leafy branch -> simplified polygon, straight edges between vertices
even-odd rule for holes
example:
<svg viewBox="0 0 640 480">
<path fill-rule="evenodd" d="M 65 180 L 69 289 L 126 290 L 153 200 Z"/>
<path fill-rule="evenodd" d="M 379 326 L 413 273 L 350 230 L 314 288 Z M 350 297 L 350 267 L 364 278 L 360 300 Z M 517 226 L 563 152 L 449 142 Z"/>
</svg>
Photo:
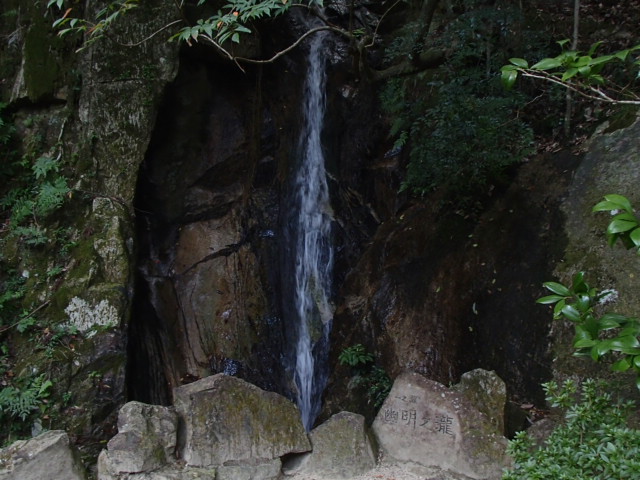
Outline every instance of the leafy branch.
<svg viewBox="0 0 640 480">
<path fill-rule="evenodd" d="M 640 221 L 634 213 L 633 209 L 629 201 L 626 197 L 615 194 L 605 195 L 605 200 L 600 202 L 593 207 L 593 212 L 609 211 L 614 216 L 608 226 L 606 231 L 608 243 L 611 247 L 619 240 L 628 249 L 635 248 L 640 255 Z"/>
<path fill-rule="evenodd" d="M 553 314 L 554 320 L 563 318 L 575 324 L 574 355 L 591 357 L 595 362 L 610 354 L 614 354 L 616 360 L 611 366 L 612 371 L 623 372 L 629 370 L 636 371 L 636 385 L 640 390 L 640 319 L 615 313 L 606 313 L 600 316 L 596 314 L 595 309 L 598 304 L 604 303 L 612 292 L 608 291 L 599 292 L 584 281 L 584 272 L 579 272 L 573 278 L 570 287 L 557 282 L 546 282 L 542 285 L 553 294 L 538 299 L 536 303 L 554 305 Z M 614 214 L 606 232 L 609 245 L 613 246 L 618 240 L 628 249 L 634 248 L 640 254 L 640 220 L 634 213 L 631 205 L 626 197 L 615 194 L 605 195 L 603 200 L 593 207 L 594 212 L 608 211 Z"/>
<path fill-rule="evenodd" d="M 268 17 L 273 18 L 283 14 L 292 6 L 289 0 L 232 0 L 226 4 L 215 14 L 206 19 L 202 18 L 198 20 L 195 25 L 184 27 L 170 38 L 182 40 L 191 45 L 191 41 L 197 41 L 202 37 L 209 39 L 211 43 L 219 45 L 229 40 L 234 43 L 240 43 L 240 35 L 253 33 L 248 25 L 253 21 Z M 321 4 L 320 0 L 309 0 L 308 5 Z M 207 0 L 199 0 L 197 5 L 202 6 Z"/>
<path fill-rule="evenodd" d="M 504 65 L 501 70 L 501 79 L 505 88 L 509 89 L 513 87 L 519 75 L 540 80 L 562 86 L 588 99 L 611 104 L 634 105 L 640 105 L 640 96 L 631 90 L 629 85 L 622 87 L 615 85 L 602 74 L 604 67 L 615 63 L 625 65 L 632 68 L 640 68 L 640 58 L 634 58 L 634 53 L 640 50 L 640 45 L 607 55 L 595 56 L 596 51 L 602 42 L 596 42 L 586 53 L 575 50 L 564 50 L 558 56 L 551 58 L 545 58 L 530 66 L 527 60 L 522 58 L 511 58 L 508 65 Z M 563 40 L 558 42 L 562 48 L 570 40 Z M 640 72 L 637 72 L 635 78 L 639 76 Z"/>
<path fill-rule="evenodd" d="M 228 48 L 223 47 L 224 43 L 240 44 L 241 35 L 253 33 L 250 27 L 252 22 L 266 18 L 274 18 L 284 13 L 294 6 L 309 8 L 322 5 L 321 0 L 309 0 L 305 3 L 294 4 L 287 0 L 231 0 L 213 15 L 198 19 L 196 23 L 184 26 L 170 36 L 169 40 L 185 41 L 190 47 L 194 42 L 204 41 L 214 46 L 227 57 L 234 61 L 250 61 L 250 59 L 237 58 L 229 52 Z M 125 43 L 117 40 L 109 33 L 113 26 L 121 16 L 139 6 L 139 0 L 117 0 L 110 3 L 96 14 L 95 21 L 73 16 L 73 8 L 68 8 L 53 24 L 54 29 L 58 29 L 58 35 L 63 36 L 74 33 L 87 36 L 81 50 L 103 37 L 107 37 L 119 45 L 126 47 L 137 47 L 159 34 L 180 24 L 189 23 L 183 11 L 184 2 L 174 1 L 174 5 L 182 18 L 173 21 L 156 30 L 146 37 L 138 41 Z M 62 9 L 65 0 L 49 0 L 47 6 Z M 293 45 L 271 59 L 259 63 L 266 63 L 274 60 L 299 44 L 301 40 L 299 38 Z M 198 0 L 196 7 L 202 7 L 208 0 Z M 330 29 L 326 27 L 307 32 L 304 37 L 319 30 Z"/>
<path fill-rule="evenodd" d="M 103 37 L 108 35 L 108 31 L 118 19 L 122 15 L 138 6 L 139 0 L 118 0 L 112 2 L 102 9 L 97 12 L 95 22 L 90 21 L 83 18 L 70 16 L 74 9 L 71 7 L 65 10 L 64 14 L 53 23 L 53 29 L 59 29 L 58 36 L 64 36 L 71 33 L 87 34 L 83 46 L 79 49 L 81 50 Z M 55 6 L 59 9 L 63 8 L 64 0 L 49 0 L 47 4 L 48 8 Z M 160 32 L 172 25 L 172 23 L 159 30 Z M 146 39 L 154 37 L 158 32 L 156 32 Z"/>
<path fill-rule="evenodd" d="M 215 14 L 190 21 L 184 10 L 185 0 L 173 0 L 173 6 L 180 18 L 164 25 L 141 40 L 125 42 L 111 34 L 113 26 L 123 15 L 141 5 L 140 0 L 113 0 L 96 14 L 93 20 L 74 16 L 72 7 L 63 11 L 65 0 L 48 0 L 47 7 L 60 9 L 64 13 L 52 24 L 60 36 L 72 34 L 85 35 L 80 51 L 104 36 L 122 47 L 137 47 L 164 31 L 176 28 L 168 39 L 185 42 L 190 46 L 199 42 L 208 43 L 229 60 L 233 61 L 241 68 L 240 63 L 264 64 L 271 63 L 300 45 L 305 38 L 321 31 L 331 31 L 348 39 L 359 54 L 360 67 L 372 80 L 379 81 L 393 76 L 410 74 L 440 65 L 444 58 L 444 52 L 431 50 L 423 51 L 423 38 L 429 28 L 439 0 L 425 0 L 419 16 L 419 22 L 421 34 L 410 55 L 401 64 L 392 66 L 382 71 L 375 71 L 363 62 L 364 50 L 374 46 L 380 25 L 391 10 L 401 4 L 403 0 L 398 0 L 389 7 L 378 20 L 374 32 L 365 36 L 363 28 L 343 27 L 330 23 L 320 10 L 324 0 L 301 0 L 298 4 L 291 0 L 229 0 Z M 233 45 L 240 44 L 243 36 L 253 34 L 255 22 L 280 16 L 295 7 L 309 9 L 323 24 L 313 27 L 298 37 L 293 43 L 266 59 L 254 59 L 237 56 L 233 52 Z M 194 7 L 203 8 L 208 0 L 198 0 Z"/>
</svg>

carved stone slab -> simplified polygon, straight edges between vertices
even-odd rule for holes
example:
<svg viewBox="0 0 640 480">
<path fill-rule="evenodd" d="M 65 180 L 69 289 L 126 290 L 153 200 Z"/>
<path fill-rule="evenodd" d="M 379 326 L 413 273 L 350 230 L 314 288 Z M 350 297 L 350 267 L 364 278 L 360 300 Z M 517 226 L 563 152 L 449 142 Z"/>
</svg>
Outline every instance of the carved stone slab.
<svg viewBox="0 0 640 480">
<path fill-rule="evenodd" d="M 476 479 L 500 479 L 503 468 L 509 464 L 506 449 L 507 441 L 484 414 L 480 413 L 464 396 L 416 373 L 404 373 L 397 378 L 389 395 L 379 412 L 373 424 L 373 431 L 386 458 L 397 462 L 429 467 L 436 467 Z"/>
</svg>

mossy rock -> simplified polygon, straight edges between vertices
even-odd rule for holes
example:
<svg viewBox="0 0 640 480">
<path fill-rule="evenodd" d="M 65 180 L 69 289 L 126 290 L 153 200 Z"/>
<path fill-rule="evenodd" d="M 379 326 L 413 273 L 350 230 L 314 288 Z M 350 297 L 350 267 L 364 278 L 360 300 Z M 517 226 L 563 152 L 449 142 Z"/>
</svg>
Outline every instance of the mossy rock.
<svg viewBox="0 0 640 480">
<path fill-rule="evenodd" d="M 222 374 L 218 374 L 178 388 L 174 390 L 175 407 L 184 425 L 183 443 L 180 447 L 183 458 L 188 466 L 226 465 L 235 462 L 248 462 L 256 458 L 271 460 L 292 453 L 299 453 L 310 450 L 309 440 L 303 427 L 298 408 L 290 401 L 276 393 L 264 391 L 240 379 Z"/>
</svg>

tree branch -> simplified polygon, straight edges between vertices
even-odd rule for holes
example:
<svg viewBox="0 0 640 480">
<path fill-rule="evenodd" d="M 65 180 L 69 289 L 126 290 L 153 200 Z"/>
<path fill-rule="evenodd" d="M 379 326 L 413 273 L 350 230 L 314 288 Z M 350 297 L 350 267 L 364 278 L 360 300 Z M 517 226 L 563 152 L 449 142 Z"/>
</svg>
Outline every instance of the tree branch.
<svg viewBox="0 0 640 480">
<path fill-rule="evenodd" d="M 630 100 L 616 99 L 611 97 L 601 90 L 593 86 L 583 87 L 567 82 L 565 82 L 553 75 L 541 71 L 534 73 L 530 70 L 520 68 L 515 69 L 520 72 L 523 76 L 546 81 L 559 85 L 572 91 L 588 99 L 613 104 L 640 105 L 640 100 Z M 587 92 L 582 88 L 585 88 L 592 93 Z"/>
<path fill-rule="evenodd" d="M 141 45 L 154 37 L 163 31 L 175 25 L 184 22 L 181 18 L 180 20 L 176 20 L 168 24 L 157 30 L 145 38 L 137 42 L 133 43 L 122 43 L 118 41 L 111 37 L 109 38 L 116 43 L 121 46 L 128 47 L 136 47 Z"/>
<path fill-rule="evenodd" d="M 284 49 L 279 51 L 270 58 L 266 59 L 254 59 L 235 56 L 210 37 L 205 35 L 199 36 L 209 43 L 213 45 L 229 59 L 237 63 L 240 62 L 254 64 L 263 64 L 272 63 L 281 57 L 294 49 L 308 37 L 321 31 L 332 31 L 339 34 L 351 37 L 347 32 L 337 27 L 326 25 L 320 27 L 316 27 L 309 30 L 303 34 L 293 43 Z"/>
</svg>

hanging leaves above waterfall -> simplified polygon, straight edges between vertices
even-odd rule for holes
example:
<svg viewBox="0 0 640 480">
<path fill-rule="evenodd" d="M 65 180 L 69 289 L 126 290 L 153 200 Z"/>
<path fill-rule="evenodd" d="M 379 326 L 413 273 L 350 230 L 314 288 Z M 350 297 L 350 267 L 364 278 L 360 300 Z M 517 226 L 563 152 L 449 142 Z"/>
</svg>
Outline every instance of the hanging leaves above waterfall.
<svg viewBox="0 0 640 480">
<path fill-rule="evenodd" d="M 165 31 L 169 32 L 169 40 L 179 40 L 191 45 L 195 42 L 205 42 L 214 46 L 221 52 L 231 59 L 235 59 L 225 42 L 240 43 L 241 35 L 250 34 L 254 31 L 253 23 L 262 19 L 280 16 L 293 6 L 307 8 L 323 5 L 321 0 L 308 0 L 294 4 L 289 0 L 231 0 L 220 6 L 220 2 L 209 0 L 198 0 L 195 5 L 191 2 L 179 1 L 171 2 L 177 18 L 144 38 L 138 39 L 117 40 L 112 31 L 118 19 L 124 14 L 135 8 L 140 6 L 140 0 L 115 0 L 96 12 L 93 17 L 86 18 L 73 6 L 66 8 L 66 0 L 49 0 L 47 7 L 56 9 L 63 14 L 52 24 L 61 36 L 72 34 L 83 34 L 84 38 L 81 49 L 106 36 L 122 46 L 136 46 Z"/>
<path fill-rule="evenodd" d="M 161 34 L 172 40 L 182 41 L 191 46 L 196 43 L 202 43 L 212 46 L 226 58 L 237 63 L 267 63 L 272 62 L 301 44 L 304 39 L 320 31 L 331 31 L 347 40 L 355 57 L 359 58 L 359 67 L 371 80 L 379 80 L 420 70 L 441 64 L 443 59 L 443 51 L 426 48 L 422 41 L 430 28 L 440 0 L 425 0 L 416 4 L 403 0 L 365 4 L 333 2 L 326 9 L 322 0 L 304 0 L 296 2 L 289 0 L 175 0 L 156 7 L 136 0 L 113 0 L 95 12 L 91 11 L 90 5 L 84 9 L 75 2 L 68 0 L 48 0 L 47 6 L 56 20 L 52 24 L 61 36 L 76 34 L 81 38 L 79 51 L 100 39 L 106 38 L 120 46 L 129 47 L 138 46 Z M 315 22 L 297 35 L 290 45 L 279 50 L 269 58 L 247 58 L 237 54 L 236 46 L 249 36 L 257 33 L 260 22 L 278 17 L 293 9 L 304 10 L 306 14 L 316 18 Z M 393 24 L 392 16 L 409 12 L 414 20 L 418 34 L 410 54 L 402 62 L 382 71 L 374 70 L 365 59 L 369 53 L 379 47 L 382 29 L 386 23 Z M 129 11 L 142 7 L 162 10 L 165 14 L 172 10 L 175 19 L 135 38 L 118 30 L 118 20 Z"/>
<path fill-rule="evenodd" d="M 234 43 L 240 43 L 240 35 L 253 33 L 248 26 L 253 21 L 268 17 L 276 17 L 287 11 L 292 4 L 289 0 L 235 0 L 227 3 L 213 14 L 205 18 L 198 19 L 194 25 L 184 27 L 170 38 L 182 40 L 189 44 L 193 41 L 205 40 L 221 48 L 223 44 L 229 40 Z M 208 0 L 199 0 L 197 6 L 203 6 Z M 308 1 L 309 6 L 319 3 L 315 0 Z"/>
</svg>

